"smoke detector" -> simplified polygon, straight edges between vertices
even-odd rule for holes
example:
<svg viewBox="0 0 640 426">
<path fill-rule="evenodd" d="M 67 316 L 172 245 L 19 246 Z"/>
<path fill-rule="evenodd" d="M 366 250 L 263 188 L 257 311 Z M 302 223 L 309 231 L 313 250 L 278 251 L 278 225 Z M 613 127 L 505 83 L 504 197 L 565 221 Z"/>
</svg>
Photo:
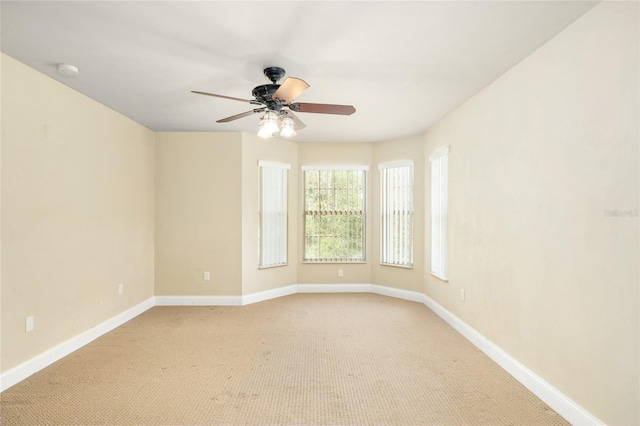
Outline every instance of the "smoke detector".
<svg viewBox="0 0 640 426">
<path fill-rule="evenodd" d="M 78 68 L 72 65 L 68 64 L 62 64 L 62 63 L 57 65 L 57 72 L 61 75 L 67 77 L 73 77 L 77 76 L 79 72 Z"/>
</svg>

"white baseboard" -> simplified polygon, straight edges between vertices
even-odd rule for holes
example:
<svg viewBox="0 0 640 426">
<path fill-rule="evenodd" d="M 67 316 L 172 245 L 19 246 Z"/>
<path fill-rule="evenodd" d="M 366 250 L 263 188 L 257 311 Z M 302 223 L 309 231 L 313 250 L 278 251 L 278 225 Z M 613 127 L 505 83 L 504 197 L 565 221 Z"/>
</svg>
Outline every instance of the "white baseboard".
<svg viewBox="0 0 640 426">
<path fill-rule="evenodd" d="M 297 285 L 290 285 L 260 292 L 239 296 L 155 296 L 155 306 L 241 306 L 268 300 L 297 293 Z"/>
<path fill-rule="evenodd" d="M 242 306 L 242 296 L 155 296 L 155 306 Z"/>
<path fill-rule="evenodd" d="M 359 284 L 355 283 L 353 284 L 346 283 L 344 284 L 297 284 L 297 293 L 367 293 L 372 292 L 372 284 Z"/>
<path fill-rule="evenodd" d="M 423 294 L 424 293 L 407 290 L 378 285 L 372 285 L 372 292 L 377 294 L 415 302 L 424 303 Z"/>
<path fill-rule="evenodd" d="M 344 284 L 305 284 L 291 285 L 261 292 L 249 294 L 242 297 L 242 304 L 244 305 L 298 293 L 373 293 L 416 302 L 424 303 L 423 293 L 377 285 L 361 283 L 346 283 Z"/>
<path fill-rule="evenodd" d="M 294 294 L 298 292 L 297 285 L 293 284 L 295 285 L 290 285 L 260 292 L 250 294 L 242 296 L 242 305 L 246 305 L 289 295 Z"/>
<path fill-rule="evenodd" d="M 40 354 L 23 363 L 0 374 L 0 391 L 3 391 L 50 365 L 94 340 L 139 315 L 154 306 L 154 298 L 152 297 L 107 320 Z"/>
<path fill-rule="evenodd" d="M 523 385 L 573 425 L 587 425 L 600 426 L 605 424 L 529 369 L 488 339 L 452 313 L 424 294 L 421 294 L 424 304 L 466 338 Z"/>
</svg>

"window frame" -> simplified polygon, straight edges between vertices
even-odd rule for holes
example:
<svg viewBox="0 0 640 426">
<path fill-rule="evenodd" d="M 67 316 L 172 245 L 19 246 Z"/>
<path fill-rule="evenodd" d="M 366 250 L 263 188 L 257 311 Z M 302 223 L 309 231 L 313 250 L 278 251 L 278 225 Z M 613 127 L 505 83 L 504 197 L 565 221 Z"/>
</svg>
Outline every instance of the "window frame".
<svg viewBox="0 0 640 426">
<path fill-rule="evenodd" d="M 380 177 L 380 265 L 413 269 L 414 219 L 414 162 L 409 160 L 382 163 L 378 165 Z M 399 215 L 393 212 L 402 212 L 401 216 L 408 215 L 410 220 L 392 220 Z M 400 236 L 398 232 L 408 233 L 408 242 Z M 391 179 L 395 182 L 394 186 L 388 185 Z M 404 173 L 398 169 L 409 169 Z M 388 203 L 389 198 L 395 200 Z M 395 176 L 391 174 L 393 169 Z M 394 226 L 395 222 L 399 225 Z"/>
<path fill-rule="evenodd" d="M 258 164 L 259 168 L 259 191 L 260 195 L 259 208 L 259 248 L 258 269 L 265 269 L 284 266 L 288 266 L 288 227 L 289 223 L 288 212 L 288 172 L 291 168 L 291 164 L 266 161 L 259 160 Z M 270 248 L 277 247 L 277 253 L 272 257 L 276 260 L 272 263 L 265 262 L 265 254 L 267 251 L 265 231 L 266 225 L 264 211 L 274 207 L 277 214 L 285 215 L 276 221 L 276 233 L 279 239 L 276 243 L 271 242 Z M 265 173 L 269 170 L 275 170 L 281 170 L 280 183 L 282 186 L 278 189 L 277 194 L 270 194 L 265 197 Z M 269 202 L 269 207 L 265 204 Z"/>
<path fill-rule="evenodd" d="M 367 182 L 369 167 L 368 165 L 301 165 L 302 192 L 302 263 L 307 264 L 360 264 L 367 263 L 367 249 L 366 245 L 367 239 Z M 308 212 L 306 208 L 307 204 L 307 172 L 314 171 L 320 172 L 325 171 L 337 172 L 338 171 L 357 171 L 362 172 L 362 188 L 361 192 L 362 206 L 361 214 L 362 226 L 362 241 L 361 239 L 362 254 L 361 258 L 311 258 L 307 256 L 307 220 Z"/>
<path fill-rule="evenodd" d="M 435 151 L 429 156 L 431 181 L 430 184 L 431 191 L 430 196 L 430 265 L 429 270 L 432 275 L 444 281 L 448 281 L 448 269 L 449 265 L 448 252 L 448 223 L 449 175 L 448 171 L 449 167 L 449 157 L 450 147 L 448 146 Z"/>
</svg>

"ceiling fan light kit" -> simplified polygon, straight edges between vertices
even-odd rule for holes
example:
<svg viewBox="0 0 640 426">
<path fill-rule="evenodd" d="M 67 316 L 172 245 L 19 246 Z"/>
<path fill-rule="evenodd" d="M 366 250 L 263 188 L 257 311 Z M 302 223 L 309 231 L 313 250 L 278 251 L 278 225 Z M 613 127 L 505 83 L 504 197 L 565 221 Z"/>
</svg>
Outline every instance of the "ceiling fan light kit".
<svg viewBox="0 0 640 426">
<path fill-rule="evenodd" d="M 285 116 L 282 120 L 282 127 L 280 133 L 281 136 L 286 137 L 296 136 L 295 128 L 295 124 L 292 118 L 288 117 L 289 116 Z"/>
<path fill-rule="evenodd" d="M 279 131 L 278 120 L 278 114 L 274 111 L 269 110 L 265 113 L 260 122 L 258 136 L 266 138 L 268 137 L 272 137 L 275 132 Z"/>
<path fill-rule="evenodd" d="M 280 132 L 280 136 L 287 137 L 296 136 L 295 127 L 295 123 L 293 119 L 289 117 L 286 111 L 281 111 L 279 114 L 274 111 L 267 111 L 260 121 L 258 135 L 260 137 L 267 138 L 272 137 L 275 133 Z"/>
<path fill-rule="evenodd" d="M 296 130 L 302 129 L 306 125 L 292 112 L 332 114 L 337 115 L 352 115 L 356 109 L 350 105 L 343 105 L 293 102 L 300 94 L 310 87 L 305 81 L 294 77 L 288 77 L 281 86 L 276 82 L 285 76 L 285 69 L 278 67 L 268 67 L 263 70 L 264 74 L 272 83 L 257 86 L 251 91 L 254 98 L 250 100 L 198 91 L 191 91 L 197 94 L 239 101 L 260 107 L 243 113 L 217 120 L 218 124 L 232 121 L 258 113 L 263 113 L 259 126 L 258 137 L 271 137 L 279 130 L 281 136 L 288 137 L 296 135 Z"/>
</svg>

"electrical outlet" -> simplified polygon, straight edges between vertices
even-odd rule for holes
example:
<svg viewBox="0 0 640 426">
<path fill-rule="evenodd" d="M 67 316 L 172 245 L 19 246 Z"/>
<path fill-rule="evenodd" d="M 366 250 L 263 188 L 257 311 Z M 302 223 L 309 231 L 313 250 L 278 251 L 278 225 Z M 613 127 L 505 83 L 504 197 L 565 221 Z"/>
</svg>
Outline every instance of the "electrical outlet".
<svg viewBox="0 0 640 426">
<path fill-rule="evenodd" d="M 124 284 L 122 283 L 121 282 L 118 286 L 118 294 L 121 295 L 123 294 L 124 288 Z"/>
<path fill-rule="evenodd" d="M 460 289 L 460 300 L 463 301 L 465 300 L 465 291 L 464 289 Z"/>
<path fill-rule="evenodd" d="M 203 279 L 208 281 L 209 279 L 210 281 L 210 273 L 209 271 L 205 271 L 203 275 Z"/>
<path fill-rule="evenodd" d="M 344 276 L 344 272 L 343 269 L 338 269 L 338 275 L 339 277 L 343 277 Z"/>
<path fill-rule="evenodd" d="M 26 317 L 25 324 L 25 332 L 31 332 L 34 328 L 34 317 L 32 316 L 28 316 L 30 317 Z"/>
</svg>

